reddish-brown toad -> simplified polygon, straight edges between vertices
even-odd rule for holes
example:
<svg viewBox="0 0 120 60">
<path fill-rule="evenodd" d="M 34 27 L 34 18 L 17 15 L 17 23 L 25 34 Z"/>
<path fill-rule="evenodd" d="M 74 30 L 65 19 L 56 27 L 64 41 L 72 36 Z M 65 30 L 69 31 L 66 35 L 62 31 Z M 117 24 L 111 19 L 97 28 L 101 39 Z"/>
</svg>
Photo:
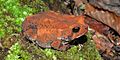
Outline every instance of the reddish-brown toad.
<svg viewBox="0 0 120 60">
<path fill-rule="evenodd" d="M 47 48 L 51 48 L 51 47 L 58 50 L 65 50 L 70 47 L 68 43 L 69 41 L 74 40 L 74 39 L 79 37 L 83 35 L 87 32 L 87 26 L 84 22 L 84 16 L 76 16 L 78 17 L 71 15 L 64 15 L 51 11 L 47 11 L 49 12 L 41 12 L 41 13 L 26 17 L 25 21 L 24 21 L 22 26 L 23 30 L 23 32 L 24 36 L 30 40 L 35 41 L 36 41 L 36 42 L 40 47 Z"/>
</svg>

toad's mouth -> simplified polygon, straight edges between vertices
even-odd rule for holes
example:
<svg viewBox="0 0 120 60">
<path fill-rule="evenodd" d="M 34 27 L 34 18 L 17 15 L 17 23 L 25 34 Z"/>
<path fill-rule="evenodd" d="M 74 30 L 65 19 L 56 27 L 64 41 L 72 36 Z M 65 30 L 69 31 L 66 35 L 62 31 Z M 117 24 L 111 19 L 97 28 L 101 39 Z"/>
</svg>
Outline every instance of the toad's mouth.
<svg viewBox="0 0 120 60">
<path fill-rule="evenodd" d="M 63 44 L 71 44 L 75 45 L 80 44 L 84 44 L 87 40 L 87 36 L 85 35 L 83 35 L 78 37 L 74 39 L 73 39 L 70 37 L 66 38 L 60 37 L 59 40 L 61 39 Z"/>
<path fill-rule="evenodd" d="M 59 37 L 56 39 L 61 40 L 65 42 L 69 42 L 73 40 L 75 40 L 81 38 L 81 35 L 80 35 L 75 38 L 71 37 L 73 36 L 61 37 Z"/>
<path fill-rule="evenodd" d="M 72 40 L 72 37 L 68 36 L 66 37 L 59 37 L 56 39 L 61 40 L 65 42 L 68 42 Z"/>
</svg>

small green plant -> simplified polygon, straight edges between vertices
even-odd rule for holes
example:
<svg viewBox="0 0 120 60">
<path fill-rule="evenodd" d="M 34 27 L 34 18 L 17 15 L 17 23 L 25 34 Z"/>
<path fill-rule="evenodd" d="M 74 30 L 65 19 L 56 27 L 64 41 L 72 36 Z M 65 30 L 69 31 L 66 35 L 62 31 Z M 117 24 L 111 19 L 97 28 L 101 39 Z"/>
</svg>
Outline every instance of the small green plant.
<svg viewBox="0 0 120 60">
<path fill-rule="evenodd" d="M 57 58 L 55 55 L 55 51 L 51 49 L 46 49 L 43 51 L 47 58 L 49 59 L 56 60 Z"/>
<path fill-rule="evenodd" d="M 80 55 L 83 59 L 84 60 L 102 60 L 101 56 L 100 55 L 95 46 L 94 42 L 92 40 L 92 35 L 90 31 L 88 31 L 87 36 L 87 40 L 89 41 L 86 42 L 81 50 L 81 54 Z"/>
<path fill-rule="evenodd" d="M 30 54 L 29 53 L 22 50 L 21 51 L 21 47 L 19 43 L 16 43 L 13 45 L 12 46 L 8 52 L 8 54 L 5 59 L 6 60 L 30 60 L 31 58 L 30 59 Z"/>
</svg>

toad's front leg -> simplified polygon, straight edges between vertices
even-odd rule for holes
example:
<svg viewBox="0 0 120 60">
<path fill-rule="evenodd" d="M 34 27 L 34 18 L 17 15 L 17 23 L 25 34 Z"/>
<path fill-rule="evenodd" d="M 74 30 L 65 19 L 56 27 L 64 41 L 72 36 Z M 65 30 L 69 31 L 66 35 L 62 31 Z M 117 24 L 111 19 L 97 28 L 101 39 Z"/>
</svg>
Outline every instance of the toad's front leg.
<svg viewBox="0 0 120 60">
<path fill-rule="evenodd" d="M 64 51 L 68 49 L 69 47 L 70 49 L 70 45 L 66 43 L 68 42 L 64 42 L 60 40 L 56 40 L 52 42 L 51 46 L 55 49 L 62 51 Z"/>
</svg>

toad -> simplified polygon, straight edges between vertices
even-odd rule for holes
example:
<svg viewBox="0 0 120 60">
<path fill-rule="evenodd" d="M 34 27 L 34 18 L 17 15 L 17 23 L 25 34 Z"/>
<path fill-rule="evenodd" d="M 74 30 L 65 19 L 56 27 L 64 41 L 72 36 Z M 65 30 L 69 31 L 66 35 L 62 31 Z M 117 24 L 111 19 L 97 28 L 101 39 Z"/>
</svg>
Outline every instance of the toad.
<svg viewBox="0 0 120 60">
<path fill-rule="evenodd" d="M 63 51 L 68 50 L 66 49 L 70 48 L 70 46 L 69 42 L 74 40 L 75 39 L 80 37 L 84 35 L 85 35 L 85 33 L 89 30 L 87 29 L 88 27 L 84 22 L 84 16 L 80 16 L 68 15 L 57 13 L 52 11 L 48 11 L 46 12 L 41 12 L 38 14 L 33 15 L 31 16 L 27 16 L 25 20 L 22 25 L 22 32 L 25 37 L 29 40 L 36 42 L 40 47 L 45 48 L 52 48 Z"/>
</svg>

